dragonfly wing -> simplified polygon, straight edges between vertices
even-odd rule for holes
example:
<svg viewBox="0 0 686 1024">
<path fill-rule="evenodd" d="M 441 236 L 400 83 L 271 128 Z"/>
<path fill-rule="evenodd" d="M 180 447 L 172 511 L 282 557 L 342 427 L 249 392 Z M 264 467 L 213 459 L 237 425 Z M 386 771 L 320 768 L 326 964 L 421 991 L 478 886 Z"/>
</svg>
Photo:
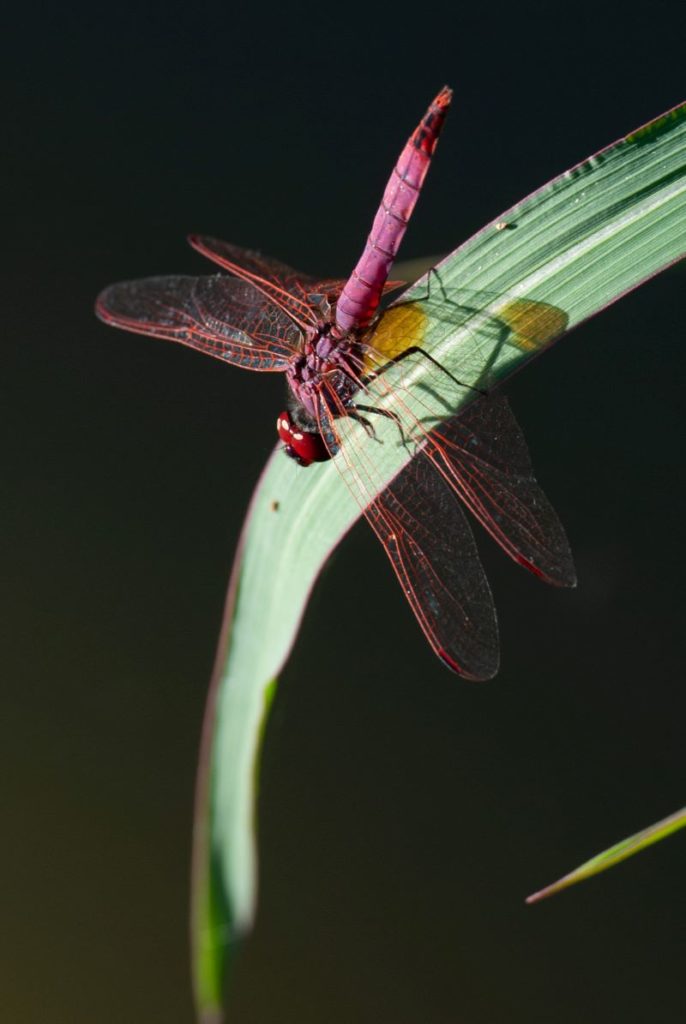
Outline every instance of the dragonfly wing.
<svg viewBox="0 0 686 1024">
<path fill-rule="evenodd" d="M 130 331 L 179 342 L 232 364 L 255 370 L 284 371 L 295 350 L 299 349 L 302 337 L 298 328 L 282 310 L 270 303 L 249 283 L 221 275 L 205 277 L 165 276 L 115 284 L 103 290 L 96 303 L 96 313 L 104 322 Z"/>
<path fill-rule="evenodd" d="M 297 319 L 315 322 L 317 318 L 317 311 L 313 309 L 312 296 L 323 296 L 331 303 L 338 298 L 346 283 L 345 279 L 318 279 L 296 270 L 280 261 L 209 236 L 190 235 L 188 241 L 195 250 L 232 273 L 250 281 L 276 302 L 294 315 Z M 405 282 L 391 281 L 384 286 L 384 293 L 402 287 Z M 308 309 L 314 311 L 314 320 L 306 314 Z"/>
<path fill-rule="evenodd" d="M 468 678 L 479 680 L 491 679 L 498 671 L 499 653 L 497 621 L 491 593 L 468 522 L 453 490 L 422 454 L 409 463 L 393 482 L 366 510 L 365 514 L 384 547 L 414 614 L 436 654 L 454 671 Z"/>
<path fill-rule="evenodd" d="M 335 391 L 325 385 L 318 418 L 320 432 L 339 470 L 384 548 L 412 610 L 435 652 L 453 671 L 472 679 L 490 679 L 498 669 L 498 632 L 494 606 L 469 525 L 454 489 L 432 462 L 421 453 L 407 464 L 393 480 L 384 487 L 374 445 L 353 415 L 348 417 L 342 405 L 333 416 L 322 408 L 335 407 Z"/>
<path fill-rule="evenodd" d="M 463 413 L 448 420 L 432 431 L 425 452 L 477 518 L 504 550 L 517 562 L 548 582 L 560 586 L 575 586 L 576 576 L 572 556 L 566 534 L 553 508 L 535 479 L 525 439 L 507 401 L 502 396 L 488 395 L 476 399 Z"/>
<path fill-rule="evenodd" d="M 315 280 L 276 260 L 208 236 L 190 235 L 188 241 L 194 249 L 235 275 L 251 283 L 301 325 L 316 325 L 320 317 L 319 311 L 310 299 L 310 294 L 317 291 Z"/>
<path fill-rule="evenodd" d="M 316 279 L 294 269 L 286 264 L 255 251 L 245 249 L 227 242 L 207 236 L 194 234 L 188 237 L 189 244 L 200 253 L 226 269 L 242 269 L 251 275 L 282 286 L 287 289 L 295 283 L 309 284 Z"/>
</svg>

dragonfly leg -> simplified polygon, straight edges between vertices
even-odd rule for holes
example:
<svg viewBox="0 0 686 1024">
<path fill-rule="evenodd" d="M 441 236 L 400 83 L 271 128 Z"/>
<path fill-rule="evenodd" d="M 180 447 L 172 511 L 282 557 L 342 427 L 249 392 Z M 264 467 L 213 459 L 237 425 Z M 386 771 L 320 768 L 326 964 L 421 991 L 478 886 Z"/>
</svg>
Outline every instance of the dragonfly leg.
<svg viewBox="0 0 686 1024">
<path fill-rule="evenodd" d="M 456 302 L 454 297 L 451 298 L 442 281 L 440 273 L 437 267 L 432 267 L 427 271 L 426 278 L 426 293 L 421 298 L 422 301 L 430 301 L 432 298 L 432 288 L 431 283 L 434 278 L 437 282 L 440 293 L 440 298 L 443 304 L 449 306 L 456 308 L 465 313 L 473 316 L 479 312 L 477 308 Z M 396 306 L 415 302 L 418 298 L 415 296 L 404 301 L 402 298 L 395 300 L 394 305 Z"/>
<path fill-rule="evenodd" d="M 369 406 L 356 403 L 354 408 L 356 413 L 360 411 L 379 415 L 392 420 L 397 426 L 403 446 L 409 450 L 409 445 L 399 417 L 396 413 L 388 410 L 373 406 Z M 376 436 L 372 425 L 362 417 L 349 413 L 353 418 L 367 427 L 371 427 L 371 432 L 370 436 Z"/>
<path fill-rule="evenodd" d="M 399 362 L 408 355 L 413 354 L 420 355 L 428 360 L 442 372 L 448 376 L 455 384 L 466 389 L 476 391 L 483 396 L 489 393 L 476 386 L 471 385 L 461 381 L 446 369 L 440 362 L 419 346 L 412 346 L 402 352 L 395 362 Z"/>
<path fill-rule="evenodd" d="M 486 396 L 488 392 L 474 385 L 471 385 L 459 380 L 437 360 L 420 346 L 414 345 L 405 349 L 396 357 L 385 364 L 373 373 L 372 377 L 375 377 L 383 373 L 388 367 L 399 363 L 410 355 L 419 355 L 431 362 L 435 367 L 445 374 L 459 387 L 478 392 L 481 396 Z"/>
<path fill-rule="evenodd" d="M 372 423 L 366 418 L 359 413 L 358 409 L 363 409 L 363 411 L 378 411 L 363 407 L 356 406 L 355 409 L 351 409 L 346 412 L 346 416 L 352 419 L 363 427 L 368 437 L 377 440 L 376 433 Z"/>
<path fill-rule="evenodd" d="M 431 284 L 432 278 L 436 279 L 441 296 L 441 299 L 447 304 L 451 302 L 441 279 L 440 273 L 436 267 L 431 267 L 427 274 L 427 298 L 431 299 Z"/>
<path fill-rule="evenodd" d="M 452 306 L 470 315 L 476 315 L 481 311 L 477 308 L 457 302 L 449 296 L 437 267 L 431 267 L 427 274 L 427 290 L 426 299 L 431 300 L 431 283 L 434 278 L 438 285 L 441 300 L 445 305 Z M 479 376 L 481 381 L 488 382 L 491 370 L 496 361 L 501 350 L 511 333 L 510 329 L 506 324 L 502 324 L 500 336 L 486 365 Z M 489 394 L 489 389 L 477 385 L 470 386 L 483 396 Z"/>
</svg>

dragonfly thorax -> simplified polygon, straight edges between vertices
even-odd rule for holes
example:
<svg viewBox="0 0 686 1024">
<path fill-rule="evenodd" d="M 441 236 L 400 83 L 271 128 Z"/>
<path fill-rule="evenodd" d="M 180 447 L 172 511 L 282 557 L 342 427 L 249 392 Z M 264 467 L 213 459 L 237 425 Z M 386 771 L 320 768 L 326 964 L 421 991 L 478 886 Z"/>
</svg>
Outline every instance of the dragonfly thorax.
<svg viewBox="0 0 686 1024">
<path fill-rule="evenodd" d="M 355 365 L 360 365 L 358 336 L 356 332 L 337 333 L 333 319 L 327 320 L 307 332 L 302 349 L 292 360 L 286 372 L 289 394 L 289 409 L 278 416 L 277 432 L 285 447 L 285 452 L 302 466 L 309 466 L 312 462 L 327 461 L 338 448 L 330 431 L 325 425 L 327 420 L 346 415 L 353 409 L 353 397 L 359 386 L 359 378 L 354 369 Z M 324 439 L 322 428 L 328 439 L 328 444 Z"/>
<path fill-rule="evenodd" d="M 354 369 L 355 364 L 359 365 L 359 341 L 356 332 L 348 332 L 342 336 L 336 336 L 333 319 L 322 322 L 307 333 L 302 350 L 292 360 L 286 372 L 288 387 L 296 402 L 301 405 L 315 425 L 322 411 L 334 416 L 341 415 L 351 402 L 352 396 L 359 386 Z"/>
</svg>

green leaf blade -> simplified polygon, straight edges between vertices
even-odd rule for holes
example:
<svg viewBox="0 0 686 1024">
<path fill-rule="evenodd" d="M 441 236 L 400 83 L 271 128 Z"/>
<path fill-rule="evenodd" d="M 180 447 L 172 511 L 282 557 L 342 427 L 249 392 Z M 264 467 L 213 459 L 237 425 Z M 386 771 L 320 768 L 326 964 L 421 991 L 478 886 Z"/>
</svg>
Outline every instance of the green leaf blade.
<svg viewBox="0 0 686 1024">
<path fill-rule="evenodd" d="M 598 854 L 555 882 L 528 896 L 525 901 L 528 904 L 534 904 L 613 867 L 651 845 L 671 835 L 686 825 L 686 807 L 681 810 L 637 833 L 623 840 Z"/>
<path fill-rule="evenodd" d="M 394 314 L 422 327 L 421 346 L 466 385 L 488 385 L 504 379 L 560 336 L 683 256 L 686 213 L 686 103 L 552 181 L 480 231 L 405 293 Z M 310 591 L 330 553 L 361 514 L 361 508 L 333 462 L 313 465 L 306 472 L 275 450 L 257 486 L 241 538 L 208 705 L 198 788 L 193 877 L 193 963 L 198 1009 L 205 1024 L 221 1019 L 221 993 L 227 960 L 234 943 L 253 924 L 256 902 L 255 808 L 260 741 L 275 682 L 295 640 Z M 426 393 L 426 360 L 403 360 L 379 380 L 372 403 L 392 407 L 388 381 L 400 388 L 412 414 L 442 418 L 468 404 L 475 392 L 450 386 L 434 401 Z M 409 458 L 390 421 L 378 417 L 375 457 L 381 452 L 380 481 L 389 482 Z M 550 326 L 542 331 L 526 326 L 526 309 L 547 313 Z M 362 431 L 358 424 L 339 420 L 343 435 Z"/>
</svg>

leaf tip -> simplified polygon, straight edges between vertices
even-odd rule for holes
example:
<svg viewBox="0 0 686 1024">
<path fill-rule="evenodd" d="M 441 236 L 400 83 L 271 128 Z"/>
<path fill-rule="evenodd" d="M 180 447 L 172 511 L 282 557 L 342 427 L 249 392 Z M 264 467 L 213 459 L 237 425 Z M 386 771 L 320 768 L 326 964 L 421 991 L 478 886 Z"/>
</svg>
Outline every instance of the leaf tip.
<svg viewBox="0 0 686 1024">
<path fill-rule="evenodd" d="M 527 896 L 524 901 L 526 905 L 532 905 L 538 903 L 550 895 L 550 888 L 545 888 L 535 892 Z"/>
<path fill-rule="evenodd" d="M 217 1007 L 209 1007 L 200 1011 L 198 1017 L 198 1024 L 224 1024 L 224 1015 L 222 1010 Z"/>
</svg>

